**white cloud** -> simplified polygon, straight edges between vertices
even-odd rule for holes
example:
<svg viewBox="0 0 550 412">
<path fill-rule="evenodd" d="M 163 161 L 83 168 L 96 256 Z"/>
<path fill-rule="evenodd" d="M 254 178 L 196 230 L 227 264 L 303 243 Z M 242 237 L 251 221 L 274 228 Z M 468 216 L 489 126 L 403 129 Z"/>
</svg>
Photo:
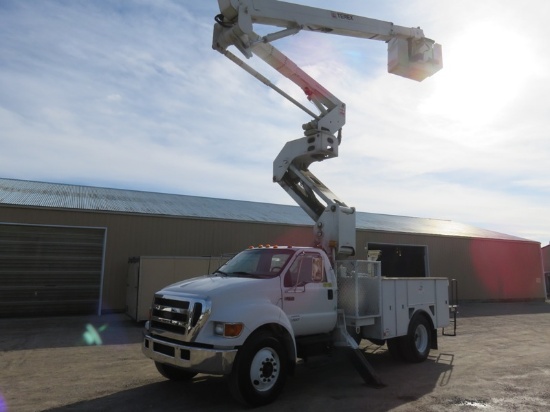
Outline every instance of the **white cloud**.
<svg viewBox="0 0 550 412">
<path fill-rule="evenodd" d="M 94 185 L 292 204 L 290 197 L 271 181 L 272 162 L 286 141 L 300 137 L 300 127 L 309 117 L 211 49 L 212 17 L 218 13 L 216 2 L 175 2 L 88 3 L 55 1 L 23 2 L 8 0 L 0 4 L 0 146 L 0 176 L 25 179 Z M 300 34 L 276 44 L 347 105 L 348 119 L 339 158 L 311 166 L 312 171 L 346 202 L 362 211 L 450 219 L 547 243 L 550 238 L 550 216 L 545 209 L 550 193 L 546 169 L 550 152 L 547 125 L 550 61 L 545 42 L 550 33 L 545 21 L 550 3 L 533 0 L 529 7 L 510 0 L 447 2 L 423 0 L 377 4 L 356 0 L 335 7 L 333 2 L 304 0 L 299 3 L 388 20 L 404 26 L 422 26 L 426 35 L 443 44 L 445 68 L 420 84 L 385 73 L 386 44 L 321 34 Z M 284 88 L 290 84 L 268 71 L 270 79 Z M 300 90 L 292 90 L 292 95 L 302 99 Z"/>
</svg>

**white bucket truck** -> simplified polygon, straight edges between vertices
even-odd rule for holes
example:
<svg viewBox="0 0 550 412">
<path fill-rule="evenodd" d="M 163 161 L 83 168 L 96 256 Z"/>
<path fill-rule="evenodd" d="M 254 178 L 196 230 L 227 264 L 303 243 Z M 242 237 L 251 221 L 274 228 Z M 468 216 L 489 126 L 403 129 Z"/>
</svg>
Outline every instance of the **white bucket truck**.
<svg viewBox="0 0 550 412">
<path fill-rule="evenodd" d="M 437 329 L 449 325 L 448 278 L 386 278 L 381 276 L 380 262 L 351 260 L 355 253 L 355 209 L 348 206 L 309 171 L 310 164 L 338 156 L 345 116 L 345 105 L 272 45 L 273 41 L 295 34 L 303 30 L 385 41 L 388 45 L 388 71 L 420 82 L 442 68 L 440 45 L 424 37 L 422 29 L 401 27 L 390 23 L 353 15 L 272 0 L 218 0 L 220 11 L 214 27 L 213 48 L 221 53 L 310 115 L 312 120 L 303 125 L 304 136 L 287 143 L 275 160 L 273 166 L 273 181 L 279 183 L 314 221 L 312 247 L 266 246 L 250 248 L 241 252 L 212 274 L 180 282 L 165 288 L 155 294 L 150 319 L 146 324 L 142 349 L 144 354 L 153 360 L 161 374 L 172 380 L 187 380 L 199 373 L 226 375 L 232 392 L 237 399 L 248 405 L 256 406 L 272 402 L 281 392 L 287 375 L 292 373 L 298 359 L 326 352 L 334 347 L 348 347 L 364 379 L 374 384 L 381 383 L 357 346 L 362 337 L 387 346 L 394 356 L 413 362 L 425 361 L 431 348 L 437 348 Z M 227 49 L 232 45 L 248 58 L 257 56 L 301 88 L 319 113 L 311 111 Z M 280 27 L 279 31 L 261 36 L 254 31 L 254 24 Z"/>
</svg>

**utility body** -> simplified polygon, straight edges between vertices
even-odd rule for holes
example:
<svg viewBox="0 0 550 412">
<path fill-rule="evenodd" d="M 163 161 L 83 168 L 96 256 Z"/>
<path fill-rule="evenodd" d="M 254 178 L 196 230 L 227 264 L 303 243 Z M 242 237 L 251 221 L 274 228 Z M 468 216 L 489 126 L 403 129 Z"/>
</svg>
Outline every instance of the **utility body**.
<svg viewBox="0 0 550 412">
<path fill-rule="evenodd" d="M 314 221 L 312 246 L 265 246 L 250 248 L 239 253 L 211 275 L 194 278 L 166 287 L 155 294 L 150 319 L 145 326 L 142 352 L 153 360 L 162 375 L 173 380 L 189 380 L 199 373 L 226 375 L 233 395 L 241 402 L 254 406 L 270 403 L 280 394 L 287 376 L 292 373 L 298 359 L 326 353 L 335 348 L 347 348 L 358 370 L 367 382 L 381 386 L 380 380 L 359 349 L 358 343 L 364 338 L 381 345 L 386 342 L 391 355 L 414 363 L 427 359 L 430 349 L 437 348 L 437 329 L 449 325 L 448 278 L 386 278 L 381 276 L 380 262 L 352 259 L 356 251 L 355 209 L 340 199 L 308 170 L 311 164 L 338 156 L 346 110 L 345 105 L 270 43 L 304 30 L 388 42 L 388 71 L 420 82 L 442 68 L 441 47 L 432 40 L 425 38 L 421 29 L 400 27 L 390 23 L 344 13 L 270 0 L 218 0 L 220 13 L 215 20 L 212 47 L 311 116 L 311 120 L 302 125 L 303 136 L 286 144 L 273 163 L 273 181 L 281 185 Z M 257 56 L 300 88 L 318 113 L 311 110 L 228 50 L 231 45 L 247 58 Z M 279 27 L 279 31 L 260 36 L 253 30 L 256 24 Z"/>
</svg>

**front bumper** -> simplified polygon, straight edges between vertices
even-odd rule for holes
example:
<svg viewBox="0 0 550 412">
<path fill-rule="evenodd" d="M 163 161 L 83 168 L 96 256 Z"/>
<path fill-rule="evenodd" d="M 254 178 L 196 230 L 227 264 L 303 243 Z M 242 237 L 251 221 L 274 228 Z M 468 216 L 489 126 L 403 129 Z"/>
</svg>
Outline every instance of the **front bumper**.
<svg viewBox="0 0 550 412">
<path fill-rule="evenodd" d="M 176 344 L 159 339 L 146 334 L 142 343 L 142 351 L 144 355 L 153 360 L 162 363 L 171 365 L 193 371 L 199 373 L 203 373 L 219 375 L 220 374 L 225 375 L 230 374 L 235 357 L 237 353 L 237 349 L 216 349 L 200 348 Z"/>
</svg>

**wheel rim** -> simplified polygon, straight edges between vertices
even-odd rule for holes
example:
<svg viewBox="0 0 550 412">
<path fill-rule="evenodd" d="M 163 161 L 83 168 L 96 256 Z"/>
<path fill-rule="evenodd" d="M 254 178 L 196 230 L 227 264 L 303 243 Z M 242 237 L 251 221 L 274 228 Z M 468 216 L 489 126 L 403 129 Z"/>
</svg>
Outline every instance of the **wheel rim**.
<svg viewBox="0 0 550 412">
<path fill-rule="evenodd" d="M 416 348 L 419 353 L 423 353 L 426 351 L 428 344 L 429 337 L 428 336 L 428 331 L 424 324 L 419 324 L 416 329 L 415 331 L 414 338 Z"/>
<path fill-rule="evenodd" d="M 250 369 L 250 375 L 251 381 L 255 390 L 262 392 L 270 390 L 277 382 L 280 372 L 280 360 L 276 351 L 270 348 L 264 348 L 257 352 L 252 361 Z"/>
</svg>

